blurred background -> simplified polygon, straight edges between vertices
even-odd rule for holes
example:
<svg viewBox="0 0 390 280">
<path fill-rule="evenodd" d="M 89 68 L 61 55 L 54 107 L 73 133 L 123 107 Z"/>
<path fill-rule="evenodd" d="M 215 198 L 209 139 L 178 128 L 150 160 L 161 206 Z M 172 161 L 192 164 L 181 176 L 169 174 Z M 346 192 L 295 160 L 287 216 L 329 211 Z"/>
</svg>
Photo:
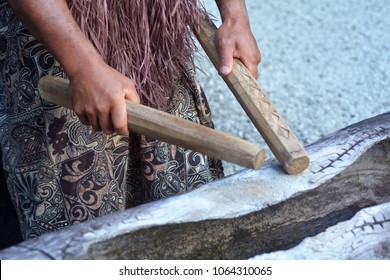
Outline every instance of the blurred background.
<svg viewBox="0 0 390 280">
<path fill-rule="evenodd" d="M 304 145 L 312 143 L 328 134 L 364 119 L 389 111 L 390 101 L 390 0 L 346 0 L 342 1 L 322 0 L 246 0 L 247 9 L 249 13 L 252 30 L 261 50 L 262 61 L 259 67 L 259 82 L 282 116 Z M 208 97 L 217 129 L 262 145 L 266 148 L 268 159 L 273 155 L 213 66 L 206 58 L 199 59 L 199 65 L 208 75 L 199 73 L 199 79 Z M 218 10 L 214 0 L 203 0 L 204 5 L 218 20 L 215 24 L 220 25 Z M 224 163 L 226 175 L 241 170 L 240 166 Z"/>
</svg>

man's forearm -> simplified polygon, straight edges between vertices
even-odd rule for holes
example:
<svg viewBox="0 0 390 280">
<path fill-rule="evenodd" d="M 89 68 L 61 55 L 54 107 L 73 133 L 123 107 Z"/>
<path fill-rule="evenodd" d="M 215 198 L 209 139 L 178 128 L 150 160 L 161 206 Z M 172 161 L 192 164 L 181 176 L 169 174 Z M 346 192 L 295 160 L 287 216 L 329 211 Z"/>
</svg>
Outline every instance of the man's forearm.
<svg viewBox="0 0 390 280">
<path fill-rule="evenodd" d="M 247 20 L 248 18 L 245 2 L 245 0 L 216 0 L 216 3 L 219 9 L 221 16 L 222 21 L 227 21 L 225 20 L 239 18 Z"/>
<path fill-rule="evenodd" d="M 229 75 L 233 66 L 233 58 L 239 59 L 249 70 L 256 79 L 258 76 L 258 71 L 257 67 L 260 62 L 261 57 L 259 49 L 250 28 L 249 17 L 246 9 L 245 0 L 216 0 L 222 19 L 222 24 L 218 29 L 215 37 L 215 41 L 220 57 L 219 73 L 222 75 Z"/>
<path fill-rule="evenodd" d="M 16 15 L 35 37 L 50 51 L 59 62 L 69 76 L 76 75 L 80 71 L 80 67 L 87 67 L 88 61 L 93 65 L 93 61 L 100 58 L 95 49 L 88 39 L 83 34 L 74 20 L 64 0 L 7 0 L 14 11 Z"/>
</svg>

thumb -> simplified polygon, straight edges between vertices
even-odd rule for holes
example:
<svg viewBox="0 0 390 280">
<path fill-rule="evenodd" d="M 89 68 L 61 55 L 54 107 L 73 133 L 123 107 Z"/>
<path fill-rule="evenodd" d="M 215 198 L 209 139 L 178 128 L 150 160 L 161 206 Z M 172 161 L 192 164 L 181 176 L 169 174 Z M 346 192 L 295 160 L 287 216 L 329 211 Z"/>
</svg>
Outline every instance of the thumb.
<svg viewBox="0 0 390 280">
<path fill-rule="evenodd" d="M 232 70 L 233 64 L 234 45 L 225 45 L 220 47 L 220 58 L 219 73 L 224 76 L 229 75 Z"/>
<path fill-rule="evenodd" d="M 127 78 L 127 83 L 124 89 L 125 97 L 125 99 L 139 104 L 140 102 L 140 98 L 137 92 L 135 84 L 131 79 Z"/>
</svg>

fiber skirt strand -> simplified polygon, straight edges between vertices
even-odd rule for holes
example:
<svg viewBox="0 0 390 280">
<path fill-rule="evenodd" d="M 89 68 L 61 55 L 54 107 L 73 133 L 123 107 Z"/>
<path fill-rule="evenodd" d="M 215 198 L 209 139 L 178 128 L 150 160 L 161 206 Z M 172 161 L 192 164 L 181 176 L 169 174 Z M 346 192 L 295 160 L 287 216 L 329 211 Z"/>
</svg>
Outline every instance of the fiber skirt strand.
<svg viewBox="0 0 390 280">
<path fill-rule="evenodd" d="M 187 69 L 188 65 L 193 66 L 193 57 L 195 46 L 189 29 L 196 25 L 201 14 L 201 8 L 196 0 L 134 0 L 130 1 L 108 0 L 67 0 L 70 10 L 82 30 L 92 42 L 105 61 L 111 66 L 133 80 L 136 84 L 142 103 L 157 108 L 164 105 L 164 99 L 173 89 L 172 81 Z"/>
</svg>

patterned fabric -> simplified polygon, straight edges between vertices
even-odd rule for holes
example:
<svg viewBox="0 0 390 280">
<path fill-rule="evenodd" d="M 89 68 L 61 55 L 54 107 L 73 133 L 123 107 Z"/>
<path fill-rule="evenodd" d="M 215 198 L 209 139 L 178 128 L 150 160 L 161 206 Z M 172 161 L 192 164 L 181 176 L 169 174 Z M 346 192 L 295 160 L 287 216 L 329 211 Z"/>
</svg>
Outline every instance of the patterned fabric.
<svg viewBox="0 0 390 280">
<path fill-rule="evenodd" d="M 128 196 L 128 206 L 132 206 L 170 196 L 188 191 L 211 181 L 217 178 L 223 177 L 223 171 L 221 162 L 193 151 L 152 139 L 143 135 L 137 136 L 130 137 L 130 145 L 129 168 L 128 185 L 129 189 Z M 211 114 L 203 91 L 193 79 L 192 87 L 187 87 L 183 86 L 191 83 L 183 82 L 185 75 L 177 81 L 176 89 L 168 106 L 163 110 L 177 116 L 209 127 L 214 128 L 211 118 Z"/>
<path fill-rule="evenodd" d="M 0 142 L 3 158 L 3 166 L 8 188 L 19 217 L 23 236 L 26 239 L 115 212 L 133 206 L 190 190 L 219 177 L 223 176 L 221 163 L 206 156 L 141 135 L 132 134 L 128 137 L 113 135 L 109 136 L 93 131 L 91 127 L 82 125 L 72 111 L 44 101 L 40 97 L 37 85 L 39 78 L 48 74 L 65 78 L 63 70 L 53 58 L 23 26 L 14 16 L 6 1 L 0 0 Z M 193 78 L 194 73 L 186 73 L 176 81 L 176 89 L 168 103 L 166 111 L 177 116 L 212 127 L 211 115 L 203 92 Z M 183 87 L 184 81 L 190 77 L 192 86 Z"/>
</svg>

